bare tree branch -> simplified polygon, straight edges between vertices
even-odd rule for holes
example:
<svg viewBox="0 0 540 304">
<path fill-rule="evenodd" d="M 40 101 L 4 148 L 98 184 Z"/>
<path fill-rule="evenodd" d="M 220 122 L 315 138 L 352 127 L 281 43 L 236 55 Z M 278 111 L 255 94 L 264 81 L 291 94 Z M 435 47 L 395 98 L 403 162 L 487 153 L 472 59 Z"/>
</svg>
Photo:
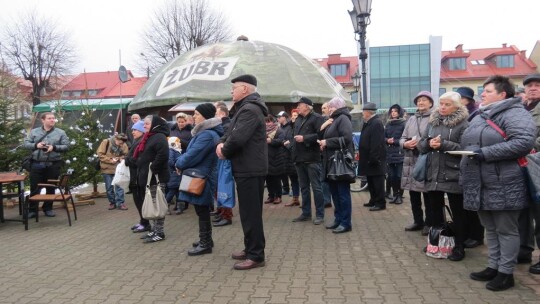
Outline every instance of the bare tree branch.
<svg viewBox="0 0 540 304">
<path fill-rule="evenodd" d="M 225 17 L 219 12 L 211 9 L 208 0 L 169 0 L 164 6 L 156 10 L 149 26 L 143 33 L 141 42 L 143 51 L 141 54 L 144 58 L 137 65 L 139 70 L 152 72 L 157 70 L 163 65 L 178 56 L 195 48 L 206 44 L 229 40 L 231 37 L 231 29 Z"/>
<path fill-rule="evenodd" d="M 71 41 L 71 36 L 67 33 L 62 31 L 51 21 L 40 17 L 34 10 L 24 15 L 22 15 L 12 24 L 5 26 L 3 35 L 4 37 L 1 51 L 5 57 L 7 62 L 13 70 L 18 72 L 23 78 L 32 82 L 33 90 L 33 101 L 34 105 L 40 104 L 41 97 L 45 94 L 52 76 L 60 76 L 69 72 L 75 61 L 74 50 Z"/>
</svg>

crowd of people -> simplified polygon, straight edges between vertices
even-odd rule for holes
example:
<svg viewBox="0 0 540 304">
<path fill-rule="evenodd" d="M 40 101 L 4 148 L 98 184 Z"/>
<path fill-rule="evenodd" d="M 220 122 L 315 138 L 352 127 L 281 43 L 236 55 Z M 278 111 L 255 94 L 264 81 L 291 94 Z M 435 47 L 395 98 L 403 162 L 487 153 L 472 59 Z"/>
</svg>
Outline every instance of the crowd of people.
<svg viewBox="0 0 540 304">
<path fill-rule="evenodd" d="M 131 174 L 129 189 L 139 213 L 139 222 L 131 228 L 134 233 L 142 232 L 145 244 L 165 240 L 165 218 L 150 221 L 144 218 L 141 211 L 148 184 L 154 197 L 159 186 L 178 215 L 192 204 L 198 217 L 199 237 L 188 251 L 189 256 L 209 254 L 214 246 L 211 228 L 231 225 L 233 218 L 232 207 L 217 204 L 216 196 L 222 160 L 230 160 L 236 188 L 239 216 L 244 235 L 244 246 L 231 255 L 238 271 L 265 266 L 265 239 L 262 214 L 264 204 L 282 204 L 287 207 L 300 206 L 301 213 L 292 222 L 311 222 L 316 225 L 325 224 L 325 207 L 334 207 L 333 218 L 324 226 L 335 234 L 353 231 L 350 181 L 327 178 L 337 152 L 354 154 L 352 118 L 345 101 L 337 96 L 322 105 L 322 115 L 314 111 L 314 102 L 305 96 L 298 99 L 292 112 L 270 113 L 257 89 L 257 79 L 251 75 L 242 75 L 232 80 L 231 92 L 233 105 L 230 110 L 224 102 L 202 103 L 195 108 L 193 116 L 182 113 L 176 114 L 176 123 L 171 127 L 158 115 L 132 116 L 129 135 L 119 134 L 103 141 L 97 150 L 110 209 L 126 210 L 124 189 L 111 184 L 116 167 L 123 159 Z M 524 95 L 518 96 L 514 85 L 506 76 L 492 76 L 484 82 L 479 103 L 474 100 L 474 90 L 465 86 L 443 94 L 436 103 L 430 91 L 421 91 L 414 98 L 415 112 L 408 114 L 400 104 L 391 105 L 385 118 L 379 113 L 376 103 L 368 102 L 363 105 L 363 125 L 358 147 L 358 174 L 367 177 L 369 200 L 363 204 L 371 211 L 385 211 L 387 203 L 400 205 L 404 202 L 403 192 L 408 191 L 413 222 L 404 231 L 420 231 L 423 236 L 446 222 L 445 205 L 451 210 L 455 243 L 448 260 L 461 262 L 465 257 L 465 249 L 487 244 L 488 262 L 484 270 L 470 274 L 471 279 L 488 282 L 486 288 L 496 291 L 514 287 L 513 271 L 517 263 L 531 263 L 535 240 L 540 246 L 540 206 L 530 202 L 525 177 L 517 160 L 540 146 L 540 74 L 532 74 L 523 79 Z M 24 146 L 33 152 L 34 161 L 30 175 L 32 193 L 39 190 L 37 184 L 51 178 L 57 178 L 62 164 L 62 153 L 68 149 L 68 140 L 64 131 L 54 127 L 54 114 L 42 114 L 42 126 L 31 131 Z M 199 195 L 178 191 L 185 170 L 195 170 L 205 176 L 204 191 Z M 426 159 L 425 178 L 419 180 L 412 175 L 420 156 Z M 540 262 L 530 266 L 530 273 L 540 274 Z M 51 205 L 43 205 L 45 216 L 54 216 Z M 35 217 L 37 204 L 30 207 L 29 217 Z"/>
</svg>

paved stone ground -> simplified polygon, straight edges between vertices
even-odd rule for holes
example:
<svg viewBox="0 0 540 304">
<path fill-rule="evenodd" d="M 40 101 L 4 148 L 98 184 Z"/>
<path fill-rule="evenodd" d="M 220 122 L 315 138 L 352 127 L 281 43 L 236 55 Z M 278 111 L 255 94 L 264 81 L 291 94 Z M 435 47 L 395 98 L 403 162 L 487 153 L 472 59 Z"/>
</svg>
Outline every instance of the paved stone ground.
<svg viewBox="0 0 540 304">
<path fill-rule="evenodd" d="M 197 218 L 192 206 L 185 214 L 168 216 L 166 222 L 166 241 L 144 245 L 139 238 L 141 234 L 133 234 L 129 228 L 137 222 L 137 213 L 129 194 L 127 202 L 129 211 L 108 211 L 106 199 L 98 199 L 95 205 L 78 207 L 79 219 L 69 228 L 64 210 L 57 208 L 57 218 L 40 217 L 40 223 L 31 222 L 29 231 L 24 231 L 23 224 L 12 222 L 0 223 L 0 303 L 270 303 L 540 303 L 540 277 L 527 273 L 528 265 L 519 265 L 515 274 L 517 286 L 510 290 L 496 293 L 486 290 L 483 283 L 469 280 L 469 272 L 483 269 L 486 264 L 486 246 L 468 250 L 466 259 L 461 262 L 430 259 L 420 252 L 426 240 L 417 232 L 404 232 L 403 228 L 411 219 L 408 197 L 403 205 L 390 205 L 386 211 L 374 213 L 361 205 L 367 200 L 367 193 L 353 193 L 353 232 L 335 235 L 322 226 L 315 226 L 310 222 L 292 223 L 291 219 L 301 214 L 299 208 L 280 205 L 265 205 L 264 216 L 265 223 L 267 267 L 245 271 L 234 271 L 230 253 L 242 248 L 242 233 L 239 219 L 236 215 L 232 225 L 214 229 L 215 248 L 213 254 L 196 257 L 186 256 L 191 242 L 197 239 Z M 6 217 L 17 217 L 15 208 L 6 210 Z M 333 220 L 331 209 L 326 209 L 326 222 Z M 285 203 L 289 201 L 289 196 L 284 196 Z M 539 259 L 537 250 L 533 259 Z"/>
</svg>

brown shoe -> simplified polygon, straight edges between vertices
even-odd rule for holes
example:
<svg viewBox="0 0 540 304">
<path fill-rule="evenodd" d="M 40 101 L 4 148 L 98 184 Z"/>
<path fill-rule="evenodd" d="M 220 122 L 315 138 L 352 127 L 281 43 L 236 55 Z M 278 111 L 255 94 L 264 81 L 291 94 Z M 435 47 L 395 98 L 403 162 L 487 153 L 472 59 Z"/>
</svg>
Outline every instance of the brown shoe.
<svg viewBox="0 0 540 304">
<path fill-rule="evenodd" d="M 249 259 L 247 259 L 247 260 L 235 263 L 234 265 L 234 269 L 239 270 L 246 270 L 265 266 L 265 262 L 264 261 L 260 262 L 256 262 Z"/>
<path fill-rule="evenodd" d="M 273 204 L 278 204 L 282 203 L 282 201 L 281 197 L 276 197 L 273 202 Z"/>
<path fill-rule="evenodd" d="M 293 206 L 298 206 L 300 205 L 299 198 L 298 196 L 293 196 L 293 198 L 291 202 L 284 205 L 288 207 Z"/>
<path fill-rule="evenodd" d="M 234 252 L 231 254 L 231 258 L 237 260 L 245 260 L 247 257 L 245 251 L 246 250 L 243 250 L 238 252 Z"/>
<path fill-rule="evenodd" d="M 274 202 L 274 198 L 268 197 L 264 202 L 264 204 L 270 204 Z"/>
</svg>

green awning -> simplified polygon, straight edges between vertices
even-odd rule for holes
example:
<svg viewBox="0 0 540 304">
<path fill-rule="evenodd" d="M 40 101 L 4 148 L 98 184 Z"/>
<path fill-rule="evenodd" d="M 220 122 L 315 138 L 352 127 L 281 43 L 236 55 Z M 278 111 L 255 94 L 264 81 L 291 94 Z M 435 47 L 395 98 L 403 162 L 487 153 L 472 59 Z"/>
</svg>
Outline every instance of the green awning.
<svg viewBox="0 0 540 304">
<path fill-rule="evenodd" d="M 127 98 L 101 99 L 90 99 L 68 100 L 62 100 L 50 101 L 42 103 L 33 107 L 33 112 L 45 112 L 53 110 L 73 111 L 77 110 L 81 110 L 87 107 L 98 110 L 126 109 L 133 99 L 134 98 Z"/>
</svg>

